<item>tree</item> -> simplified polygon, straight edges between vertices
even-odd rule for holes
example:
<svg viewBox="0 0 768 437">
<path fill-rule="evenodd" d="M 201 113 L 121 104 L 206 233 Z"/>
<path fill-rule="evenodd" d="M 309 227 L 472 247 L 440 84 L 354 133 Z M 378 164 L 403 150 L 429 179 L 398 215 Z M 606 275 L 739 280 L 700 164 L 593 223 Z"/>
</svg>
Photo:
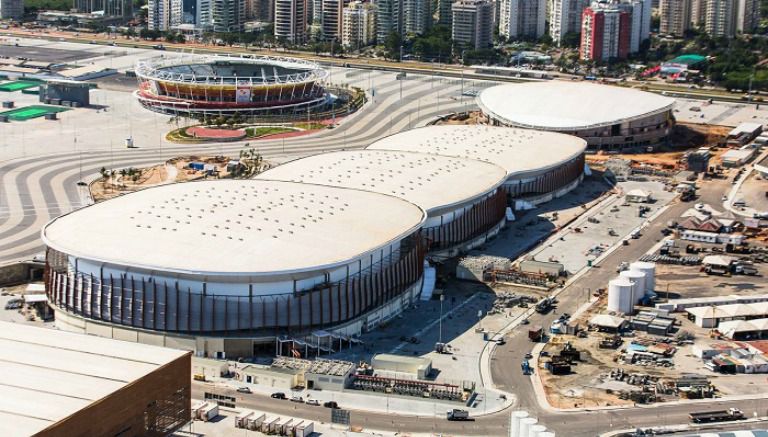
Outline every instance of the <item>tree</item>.
<svg viewBox="0 0 768 437">
<path fill-rule="evenodd" d="M 561 41 L 561 46 L 565 48 L 578 48 L 580 44 L 580 33 L 574 32 L 567 32 L 563 37 Z"/>
<path fill-rule="evenodd" d="M 402 46 L 403 41 L 401 36 L 398 32 L 392 31 L 387 36 L 385 40 L 384 44 L 386 51 L 385 57 L 389 59 L 400 60 L 400 50 Z"/>
</svg>

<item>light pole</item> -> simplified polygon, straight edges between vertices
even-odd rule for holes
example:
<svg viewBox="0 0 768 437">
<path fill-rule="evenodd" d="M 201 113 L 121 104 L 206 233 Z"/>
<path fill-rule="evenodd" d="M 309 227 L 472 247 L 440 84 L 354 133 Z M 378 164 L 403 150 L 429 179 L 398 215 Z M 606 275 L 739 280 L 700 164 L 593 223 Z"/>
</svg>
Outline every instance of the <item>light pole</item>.
<svg viewBox="0 0 768 437">
<path fill-rule="evenodd" d="M 443 310 L 443 306 L 444 296 L 442 293 L 440 296 L 440 308 L 439 329 L 439 338 L 438 342 L 442 344 L 442 330 Z"/>
</svg>

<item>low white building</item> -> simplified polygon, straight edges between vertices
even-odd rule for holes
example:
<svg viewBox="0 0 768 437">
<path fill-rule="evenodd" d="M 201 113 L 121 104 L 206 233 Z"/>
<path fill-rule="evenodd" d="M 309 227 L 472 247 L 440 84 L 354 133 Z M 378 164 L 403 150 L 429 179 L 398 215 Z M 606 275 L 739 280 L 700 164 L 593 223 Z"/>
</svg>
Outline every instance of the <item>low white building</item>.
<svg viewBox="0 0 768 437">
<path fill-rule="evenodd" d="M 756 153 L 756 149 L 748 146 L 743 147 L 745 148 L 729 150 L 721 156 L 721 163 L 723 167 L 727 167 L 731 168 L 740 166 L 748 162 Z"/>
<path fill-rule="evenodd" d="M 761 302 L 759 303 L 744 304 L 740 303 L 725 305 L 721 305 L 703 306 L 686 309 L 689 319 L 693 320 L 696 325 L 702 328 L 720 328 L 723 322 L 732 321 L 740 321 L 768 317 L 768 302 Z"/>
<path fill-rule="evenodd" d="M 432 371 L 432 360 L 425 357 L 418 357 L 390 354 L 378 354 L 373 357 L 371 364 L 375 372 L 383 371 L 408 374 L 414 376 L 419 379 L 428 379 Z"/>
<path fill-rule="evenodd" d="M 649 191 L 641 189 L 635 189 L 626 193 L 625 198 L 627 202 L 636 203 L 648 203 L 652 201 L 652 193 Z"/>
<path fill-rule="evenodd" d="M 734 320 L 722 322 L 718 325 L 718 331 L 724 336 L 733 340 L 754 340 L 764 338 L 768 332 L 768 318 L 758 318 L 760 319 L 744 320 Z"/>
<path fill-rule="evenodd" d="M 617 332 L 623 329 L 627 322 L 626 320 L 620 317 L 608 315 L 609 314 L 599 314 L 591 318 L 588 325 L 597 327 L 600 330 L 613 332 Z"/>
<path fill-rule="evenodd" d="M 680 235 L 681 240 L 718 244 L 730 244 L 739 245 L 743 243 L 745 236 L 738 234 L 724 234 L 711 232 L 692 230 L 683 230 Z"/>
</svg>

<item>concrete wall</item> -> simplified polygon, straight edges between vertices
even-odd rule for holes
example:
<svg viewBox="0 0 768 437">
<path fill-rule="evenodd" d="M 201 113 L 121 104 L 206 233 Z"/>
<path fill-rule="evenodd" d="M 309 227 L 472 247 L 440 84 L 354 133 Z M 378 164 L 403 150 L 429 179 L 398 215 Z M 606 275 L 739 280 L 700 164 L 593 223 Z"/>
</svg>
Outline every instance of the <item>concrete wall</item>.
<svg viewBox="0 0 768 437">
<path fill-rule="evenodd" d="M 41 279 L 44 266 L 40 263 L 22 262 L 16 262 L 0 266 L 0 286 L 6 286 L 17 285 L 32 280 Z"/>
</svg>

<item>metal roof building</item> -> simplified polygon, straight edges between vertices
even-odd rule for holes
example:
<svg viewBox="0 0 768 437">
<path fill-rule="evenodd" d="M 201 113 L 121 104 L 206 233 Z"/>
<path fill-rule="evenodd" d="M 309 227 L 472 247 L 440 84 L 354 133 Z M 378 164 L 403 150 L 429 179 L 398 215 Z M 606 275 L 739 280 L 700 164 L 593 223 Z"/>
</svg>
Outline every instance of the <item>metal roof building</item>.
<svg viewBox="0 0 768 437">
<path fill-rule="evenodd" d="M 474 159 L 493 163 L 503 168 L 506 172 L 505 188 L 515 197 L 539 197 L 542 201 L 546 201 L 545 195 L 552 193 L 564 194 L 576 185 L 583 175 L 584 165 L 584 155 L 587 145 L 583 139 L 559 133 L 513 128 L 506 128 L 482 125 L 437 125 L 408 130 L 381 139 L 369 145 L 368 150 L 395 150 Z"/>
<path fill-rule="evenodd" d="M 0 436 L 57 435 L 126 435 L 159 436 L 169 434 L 189 420 L 190 411 L 191 381 L 190 352 L 124 342 L 0 321 Z"/>
<path fill-rule="evenodd" d="M 424 261 L 421 229 L 426 217 L 423 209 L 400 198 L 373 192 L 320 185 L 258 179 L 197 182 L 159 186 L 132 193 L 61 216 L 44 226 L 42 237 L 47 246 L 46 289 L 61 328 L 131 339 L 192 349 L 211 348 L 211 354 L 228 350 L 220 343 L 195 341 L 201 336 L 222 337 L 247 335 L 252 338 L 272 338 L 287 328 L 299 333 L 332 326 L 344 334 L 354 334 L 395 316 L 419 292 Z M 244 343 L 236 347 L 237 354 L 250 355 L 252 348 Z M 115 327 L 132 328 L 127 333 Z"/>
<path fill-rule="evenodd" d="M 674 100 L 663 96 L 629 88 L 582 82 L 549 81 L 499 85 L 483 90 L 477 98 L 477 102 L 483 112 L 494 124 L 568 133 L 585 139 L 591 148 L 613 150 L 627 148 L 641 148 L 654 145 L 665 139 L 670 132 L 673 121 L 672 112 Z"/>
<path fill-rule="evenodd" d="M 292 161 L 269 170 L 256 177 L 266 179 L 319 184 L 370 191 L 399 197 L 420 206 L 428 213 L 422 230 L 431 243 L 431 249 L 447 249 L 458 244 L 462 244 L 498 227 L 505 220 L 506 196 L 499 188 L 506 176 L 504 169 L 491 163 L 470 159 L 401 151 L 361 150 L 324 153 Z"/>
</svg>

